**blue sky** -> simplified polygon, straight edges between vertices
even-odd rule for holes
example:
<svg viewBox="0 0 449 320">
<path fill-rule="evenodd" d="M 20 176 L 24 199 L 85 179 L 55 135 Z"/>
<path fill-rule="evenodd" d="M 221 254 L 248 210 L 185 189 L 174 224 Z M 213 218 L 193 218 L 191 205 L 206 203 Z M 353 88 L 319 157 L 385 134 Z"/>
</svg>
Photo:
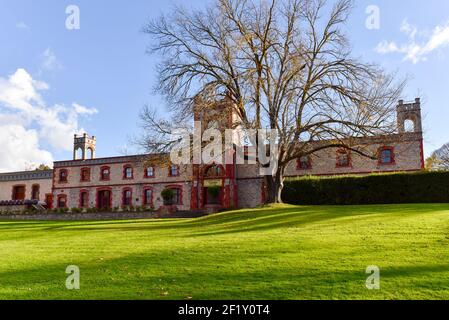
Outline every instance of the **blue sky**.
<svg viewBox="0 0 449 320">
<path fill-rule="evenodd" d="M 182 1 L 156 1 L 152 0 L 108 1 L 0 0 L 0 145 L 0 171 L 19 170 L 30 164 L 54 160 L 70 159 L 74 131 L 84 130 L 97 137 L 97 157 L 121 155 L 129 144 L 129 138 L 138 132 L 138 112 L 145 103 L 165 109 L 163 100 L 151 92 L 156 79 L 155 68 L 157 57 L 146 56 L 145 51 L 150 39 L 140 32 L 141 27 L 151 18 L 168 11 L 173 3 L 199 7 L 204 6 L 208 0 Z M 449 116 L 449 1 L 443 0 L 382 0 L 359 0 L 348 23 L 349 34 L 353 47 L 353 53 L 367 61 L 379 63 L 389 70 L 411 78 L 403 99 L 412 100 L 419 94 L 425 102 L 423 106 L 426 155 L 449 140 L 449 131 L 446 127 Z M 80 30 L 68 30 L 65 26 L 67 5 L 77 5 L 80 10 Z M 368 16 L 366 10 L 372 4 L 380 9 L 380 29 L 369 30 L 365 25 Z M 131 146 L 127 152 L 135 152 Z"/>
</svg>

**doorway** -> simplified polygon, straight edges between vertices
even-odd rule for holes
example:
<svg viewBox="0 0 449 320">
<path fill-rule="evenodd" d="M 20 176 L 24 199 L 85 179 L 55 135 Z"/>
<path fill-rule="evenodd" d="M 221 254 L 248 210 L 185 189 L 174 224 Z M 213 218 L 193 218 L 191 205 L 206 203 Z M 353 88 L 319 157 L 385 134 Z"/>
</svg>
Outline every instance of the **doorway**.
<svg viewBox="0 0 449 320">
<path fill-rule="evenodd" d="M 101 209 L 110 209 L 111 207 L 111 191 L 109 190 L 100 190 L 102 191 L 98 191 L 98 208 Z"/>
<path fill-rule="evenodd" d="M 22 185 L 18 186 L 14 186 L 13 189 L 12 196 L 12 200 L 25 200 L 25 193 L 26 187 Z"/>
</svg>

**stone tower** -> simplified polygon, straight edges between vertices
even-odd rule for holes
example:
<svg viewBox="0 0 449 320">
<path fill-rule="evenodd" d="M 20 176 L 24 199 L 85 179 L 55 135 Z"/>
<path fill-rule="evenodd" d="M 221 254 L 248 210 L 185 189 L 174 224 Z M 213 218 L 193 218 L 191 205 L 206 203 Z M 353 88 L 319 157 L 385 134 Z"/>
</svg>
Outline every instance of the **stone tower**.
<svg viewBox="0 0 449 320">
<path fill-rule="evenodd" d="M 96 137 L 94 136 L 90 137 L 85 133 L 81 136 L 77 136 L 77 134 L 74 135 L 74 143 L 73 156 L 73 160 L 86 160 L 88 156 L 88 152 L 90 151 L 90 159 L 94 159 L 95 157 L 96 143 Z M 82 151 L 82 157 L 81 159 L 77 159 L 77 153 L 78 149 Z"/>
<path fill-rule="evenodd" d="M 405 122 L 408 120 L 413 122 L 414 128 L 411 132 L 420 133 L 423 131 L 422 126 L 421 107 L 420 98 L 416 98 L 414 102 L 408 103 L 404 103 L 404 101 L 400 99 L 397 109 L 398 131 L 400 133 L 405 133 L 406 129 Z"/>
</svg>

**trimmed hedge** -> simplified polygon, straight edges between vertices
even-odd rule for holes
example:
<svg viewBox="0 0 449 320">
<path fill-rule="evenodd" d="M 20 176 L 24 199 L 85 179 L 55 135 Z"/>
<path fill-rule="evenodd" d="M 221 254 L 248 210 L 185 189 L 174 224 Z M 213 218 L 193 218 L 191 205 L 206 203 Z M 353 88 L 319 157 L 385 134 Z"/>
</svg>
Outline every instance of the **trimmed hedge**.
<svg viewBox="0 0 449 320">
<path fill-rule="evenodd" d="M 372 204 L 391 204 L 414 203 L 449 203 L 449 172 L 420 172 L 416 173 L 378 174 L 366 176 L 311 177 L 306 177 L 285 181 L 282 198 L 285 203 L 300 205 L 349 205 Z"/>
</svg>

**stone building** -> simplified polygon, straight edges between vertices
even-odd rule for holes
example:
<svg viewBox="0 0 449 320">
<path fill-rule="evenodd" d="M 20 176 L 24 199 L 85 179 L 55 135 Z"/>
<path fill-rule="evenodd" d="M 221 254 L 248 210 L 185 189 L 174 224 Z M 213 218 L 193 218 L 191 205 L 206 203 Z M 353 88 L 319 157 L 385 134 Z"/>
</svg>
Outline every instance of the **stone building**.
<svg viewBox="0 0 449 320">
<path fill-rule="evenodd" d="M 101 158 L 95 158 L 96 138 L 85 135 L 74 137 L 74 149 L 73 160 L 54 162 L 53 171 L 3 174 L 0 175 L 0 200 L 25 199 L 37 198 L 42 201 L 46 201 L 49 207 L 60 208 L 93 208 L 106 209 L 133 206 L 143 206 L 158 209 L 168 205 L 179 210 L 200 210 L 214 208 L 237 208 L 254 207 L 265 202 L 266 193 L 264 177 L 259 175 L 258 165 L 243 164 L 209 165 L 189 165 L 181 166 L 153 163 L 150 156 L 143 155 Z M 363 144 L 369 145 L 374 154 L 378 155 L 377 159 L 370 159 L 343 149 L 327 149 L 297 160 L 291 163 L 286 170 L 286 176 L 363 174 L 389 172 L 419 171 L 424 168 L 423 140 L 420 99 L 410 103 L 399 102 L 397 109 L 398 129 L 396 134 L 364 138 Z M 165 204 L 161 193 L 165 188 L 172 190 L 172 200 Z M 197 113 L 194 120 L 205 120 Z M 218 106 L 220 115 L 225 111 Z M 209 192 L 213 187 L 218 193 Z"/>
<path fill-rule="evenodd" d="M 4 173 L 0 174 L 0 211 L 18 211 L 24 209 L 28 206 L 25 202 L 31 200 L 35 203 L 52 203 L 52 182 L 53 170 L 45 170 L 43 171 L 34 171 L 22 172 Z"/>
</svg>

